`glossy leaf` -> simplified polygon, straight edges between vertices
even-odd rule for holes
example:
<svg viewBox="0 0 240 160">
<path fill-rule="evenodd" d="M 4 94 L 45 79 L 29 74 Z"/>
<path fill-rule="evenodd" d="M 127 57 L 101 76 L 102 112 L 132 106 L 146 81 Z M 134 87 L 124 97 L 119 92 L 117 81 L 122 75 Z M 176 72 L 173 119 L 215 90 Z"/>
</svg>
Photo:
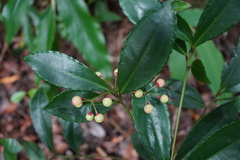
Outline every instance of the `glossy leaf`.
<svg viewBox="0 0 240 160">
<path fill-rule="evenodd" d="M 240 126 L 240 121 L 237 121 L 223 128 L 215 133 L 200 145 L 188 158 L 188 160 L 194 160 L 213 159 L 225 159 L 238 160 L 239 158 L 240 138 L 239 130 Z"/>
<path fill-rule="evenodd" d="M 105 46 L 105 40 L 101 30 L 100 26 L 95 19 L 91 16 L 87 6 L 84 1 L 80 0 L 81 1 L 57 0 L 57 6 L 59 14 L 59 18 L 60 22 L 59 27 L 61 35 L 76 46 L 76 47 L 82 54 L 85 60 L 97 71 L 101 71 L 104 78 L 109 79 L 112 75 L 112 71 L 109 58 L 108 52 Z"/>
<path fill-rule="evenodd" d="M 190 27 L 186 21 L 179 15 L 177 15 L 177 31 L 176 35 L 178 39 L 179 38 L 184 41 L 186 41 L 192 43 L 192 32 Z"/>
<path fill-rule="evenodd" d="M 17 160 L 17 153 L 13 153 L 7 150 L 4 150 L 3 154 L 4 160 Z"/>
<path fill-rule="evenodd" d="M 26 94 L 26 92 L 24 91 L 18 91 L 16 92 L 12 95 L 10 100 L 12 101 L 10 102 L 16 103 L 20 102 L 24 97 Z"/>
<path fill-rule="evenodd" d="M 154 157 L 158 160 L 165 159 L 169 159 L 170 157 L 171 134 L 171 128 L 170 117 L 167 105 L 160 102 L 159 98 L 157 98 L 147 93 L 146 98 L 144 96 L 140 98 L 136 98 L 133 94 L 132 104 L 132 108 L 133 116 L 135 122 L 135 126 L 137 130 L 140 134 L 143 141 L 143 142 Z M 148 114 L 144 112 L 144 106 L 145 106 L 147 102 L 153 105 L 154 109 L 152 113 Z M 145 91 L 149 89 L 155 85 L 151 84 L 147 86 L 146 85 Z M 155 94 L 159 94 L 157 93 L 155 88 L 155 90 L 151 90 L 150 93 Z"/>
<path fill-rule="evenodd" d="M 129 0 L 119 0 L 121 8 L 122 8 L 123 12 L 133 24 L 135 24 L 146 15 L 151 11 L 157 8 L 162 5 L 160 1 L 156 0 L 147 0 L 149 1 L 143 0 L 133 0 L 135 1 Z"/>
<path fill-rule="evenodd" d="M 175 35 L 176 26 L 175 22 L 176 18 L 174 13 L 171 9 L 171 7 L 169 0 L 164 6 L 157 9 L 152 12 L 146 16 L 137 24 L 129 35 L 125 42 L 122 50 L 118 70 L 119 68 L 118 77 L 118 85 L 120 93 L 128 93 L 142 87 L 152 80 L 165 64 L 168 58 L 171 51 Z"/>
<path fill-rule="evenodd" d="M 6 5 L 4 7 L 2 13 L 2 17 L 5 28 L 5 33 L 4 37 L 5 41 L 9 44 L 17 32 L 20 27 L 22 23 L 23 18 L 25 17 L 30 7 L 33 2 L 33 0 L 8 0 Z"/>
<path fill-rule="evenodd" d="M 240 1 L 238 0 L 227 0 L 229 1 L 223 0 L 212 0 L 208 2 L 208 4 L 204 10 L 203 14 L 202 14 L 196 29 L 196 33 L 195 33 L 193 46 L 197 46 L 208 40 L 212 39 L 220 35 L 224 32 L 228 30 L 229 28 L 235 24 L 240 21 L 240 13 L 239 15 L 240 9 Z"/>
<path fill-rule="evenodd" d="M 30 52 L 37 51 L 48 50 L 52 48 L 52 46 L 55 36 L 55 27 L 56 29 L 55 20 L 55 16 L 54 12 L 51 7 L 48 7 L 43 13 L 40 18 L 40 21 L 36 29 L 36 36 L 34 39 L 33 48 L 31 48 Z"/>
<path fill-rule="evenodd" d="M 183 103 L 183 108 L 192 108 L 192 109 L 196 108 L 200 108 L 204 107 L 204 102 L 198 92 L 193 88 L 189 85 L 187 84 L 186 86 Z M 171 79 L 166 79 L 166 85 L 169 89 L 169 91 L 171 94 L 173 98 L 173 104 L 176 106 L 178 106 L 180 101 L 181 94 L 183 83 L 182 81 Z"/>
<path fill-rule="evenodd" d="M 138 153 L 140 157 L 144 160 L 155 160 L 155 159 L 145 146 L 143 142 L 142 141 L 141 137 L 139 133 L 132 133 L 132 136 L 131 137 L 133 145 L 135 149 Z"/>
<path fill-rule="evenodd" d="M 172 4 L 172 6 L 175 11 L 181 11 L 186 9 L 192 6 L 191 5 L 191 4 L 188 3 L 180 0 L 175 0 Z"/>
<path fill-rule="evenodd" d="M 192 63 L 191 68 L 191 70 L 194 77 L 198 80 L 204 83 L 211 83 L 208 78 L 206 74 L 206 72 L 201 60 L 197 59 Z"/>
<path fill-rule="evenodd" d="M 65 91 L 60 94 L 53 99 L 44 109 L 46 111 L 50 113 L 67 121 L 76 122 L 87 122 L 86 117 L 85 119 L 86 114 L 90 112 L 92 108 L 92 112 L 95 114 L 93 107 L 90 106 L 90 102 L 84 102 L 82 106 L 79 108 L 75 107 L 72 103 L 71 101 L 74 96 L 77 95 L 85 99 L 91 99 L 99 95 L 99 94 L 91 92 L 79 91 L 74 91 L 68 90 L 70 91 Z M 98 112 L 104 114 L 114 106 L 114 103 L 112 106 L 108 107 L 103 106 L 102 103 L 94 103 L 96 108 Z"/>
<path fill-rule="evenodd" d="M 181 12 L 179 12 L 179 15 L 191 26 L 195 26 L 193 27 L 197 26 L 198 23 L 201 15 L 203 12 L 203 10 L 198 8 L 194 8 L 192 9 L 188 9 Z"/>
<path fill-rule="evenodd" d="M 83 131 L 81 127 L 81 124 L 80 123 L 76 123 L 67 121 L 65 121 L 61 119 L 62 120 L 60 120 L 63 132 L 63 134 L 67 142 L 74 151 L 77 152 L 79 151 L 81 143 L 82 143 L 82 137 Z"/>
<path fill-rule="evenodd" d="M 239 40 L 238 46 L 234 51 L 234 56 L 231 60 L 230 64 L 225 63 L 223 67 L 221 79 L 221 89 L 224 89 L 225 92 L 234 92 L 232 93 L 240 92 L 240 38 Z"/>
<path fill-rule="evenodd" d="M 14 139 L 10 138 L 3 138 L 5 139 L 0 139 L 0 143 L 4 148 L 4 150 L 6 150 L 12 153 L 17 153 L 21 151 L 22 149 L 22 147 L 18 141 Z"/>
<path fill-rule="evenodd" d="M 180 39 L 175 39 L 174 46 L 173 44 L 173 49 L 182 54 L 185 55 L 187 51 L 187 49 L 186 45 L 184 41 Z"/>
<path fill-rule="evenodd" d="M 221 74 L 222 67 L 224 63 L 224 60 L 221 53 L 216 47 L 212 41 L 210 41 L 203 44 L 196 48 L 197 53 L 198 57 L 202 62 L 206 70 L 207 77 L 209 78 L 210 82 L 212 82 L 209 86 L 213 93 L 216 94 L 220 88 Z"/>
<path fill-rule="evenodd" d="M 227 103 L 222 105 L 211 112 L 198 121 L 198 123 L 194 126 L 185 139 L 181 147 L 180 148 L 176 157 L 176 160 L 180 160 L 188 159 L 187 157 L 193 153 L 199 146 L 200 145 L 207 140 L 208 137 L 212 135 L 218 130 L 222 128 L 224 126 L 236 120 L 237 120 L 238 114 L 238 110 L 240 107 L 240 98 L 238 97 Z M 226 141 L 225 137 L 224 139 L 221 139 L 221 141 Z M 216 145 L 215 143 L 212 144 Z M 205 151 L 204 154 L 206 153 Z"/>
<path fill-rule="evenodd" d="M 49 150 L 53 152 L 54 150 L 53 141 L 52 126 L 51 119 L 50 115 L 46 112 L 42 110 L 48 103 L 47 95 L 45 94 L 43 89 L 41 87 L 35 94 L 30 103 L 30 115 L 32 120 L 33 126 L 38 135 L 40 139 L 49 149 Z"/>
<path fill-rule="evenodd" d="M 64 87 L 64 88 L 76 90 L 86 90 L 105 91 L 107 90 L 107 86 L 104 81 L 100 78 L 91 70 L 84 65 L 85 64 L 80 63 L 76 60 L 62 53 L 50 51 L 45 51 L 47 52 L 37 52 L 30 55 L 24 58 L 27 62 L 30 67 L 42 78 L 50 83 L 60 87 Z"/>
<path fill-rule="evenodd" d="M 24 139 L 24 149 L 26 153 L 28 158 L 30 159 L 28 160 L 46 160 L 46 158 L 43 152 L 40 147 L 36 144 L 32 142 L 28 141 L 25 141 Z"/>
</svg>

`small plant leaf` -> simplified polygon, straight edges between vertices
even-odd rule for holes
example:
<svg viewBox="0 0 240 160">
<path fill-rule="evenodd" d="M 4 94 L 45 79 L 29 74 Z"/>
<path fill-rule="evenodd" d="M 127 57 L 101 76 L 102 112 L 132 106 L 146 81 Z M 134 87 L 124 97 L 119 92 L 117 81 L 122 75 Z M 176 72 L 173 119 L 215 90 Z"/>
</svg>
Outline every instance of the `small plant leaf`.
<svg viewBox="0 0 240 160">
<path fill-rule="evenodd" d="M 194 126 L 185 139 L 181 147 L 180 148 L 176 157 L 176 160 L 188 159 L 187 157 L 194 152 L 199 145 L 206 141 L 209 136 L 213 135 L 216 131 L 220 129 L 224 126 L 236 120 L 237 120 L 238 114 L 238 110 L 240 107 L 240 98 L 238 97 L 222 105 L 215 109 L 198 121 L 198 123 Z M 224 139 L 221 139 L 221 141 L 226 141 L 225 137 Z M 204 159 L 206 158 L 201 158 Z"/>
<path fill-rule="evenodd" d="M 132 133 L 132 136 L 131 137 L 133 145 L 135 149 L 138 153 L 140 157 L 144 160 L 155 160 L 155 158 L 153 156 L 148 150 L 142 141 L 141 137 L 139 133 Z"/>
<path fill-rule="evenodd" d="M 212 39 L 220 35 L 231 27 L 235 24 L 240 21 L 240 13 L 239 15 L 240 9 L 240 1 L 238 0 L 227 0 L 229 1 L 223 0 L 212 0 L 208 2 L 208 4 L 204 10 L 203 14 L 202 14 L 196 29 L 196 33 L 194 37 L 194 41 L 193 46 L 197 46 L 203 43 L 208 40 Z"/>
<path fill-rule="evenodd" d="M 83 102 L 83 105 L 79 108 L 75 107 L 71 102 L 73 97 L 77 95 L 85 99 L 91 99 L 99 95 L 99 94 L 91 92 L 83 91 L 73 91 L 69 90 L 63 92 L 54 98 L 44 109 L 46 111 L 54 115 L 67 121 L 80 123 L 81 122 L 87 122 L 86 118 L 85 117 L 87 113 L 92 112 L 94 115 L 95 113 L 95 112 L 90 102 Z M 103 106 L 102 103 L 94 103 L 96 108 L 98 112 L 104 114 L 114 106 L 114 103 L 112 106 L 108 107 Z"/>
<path fill-rule="evenodd" d="M 20 102 L 24 97 L 26 94 L 26 92 L 24 91 L 18 91 L 16 92 L 12 95 L 10 99 L 12 101 L 10 102 L 16 103 Z"/>
<path fill-rule="evenodd" d="M 136 0 L 132 1 L 128 0 L 119 0 L 121 8 L 122 8 L 123 12 L 133 24 L 135 24 L 143 17 L 149 13 L 149 11 L 151 11 L 157 8 L 162 5 L 160 1 L 156 0 L 147 0 L 149 1 L 143 0 Z"/>
<path fill-rule="evenodd" d="M 191 7 L 191 4 L 188 3 L 180 0 L 175 0 L 172 4 L 173 9 L 176 11 L 181 11 Z"/>
<path fill-rule="evenodd" d="M 191 70 L 194 77 L 198 80 L 204 83 L 211 83 L 208 78 L 206 74 L 206 73 L 203 63 L 202 65 L 202 61 L 198 59 L 197 59 L 192 63 L 191 68 Z"/>
<path fill-rule="evenodd" d="M 198 8 L 194 8 L 192 9 L 188 9 L 178 13 L 190 26 L 196 27 L 203 12 L 203 10 Z"/>
<path fill-rule="evenodd" d="M 72 58 L 62 53 L 50 51 L 45 51 L 47 52 L 38 52 L 31 54 L 24 58 L 32 69 L 42 78 L 52 84 L 57 86 L 75 90 L 88 90 L 103 91 L 107 91 L 108 89 L 106 83 L 100 78 L 94 72 L 88 68 L 83 64 Z"/>
<path fill-rule="evenodd" d="M 81 53 L 86 61 L 97 71 L 102 72 L 104 78 L 109 79 L 112 77 L 112 72 L 109 55 L 105 45 L 105 41 L 104 36 L 101 31 L 101 28 L 98 22 L 91 16 L 87 6 L 83 0 L 77 1 L 61 0 L 57 0 L 57 7 L 59 14 L 59 28 L 61 35 L 76 46 L 76 47 Z"/>
<path fill-rule="evenodd" d="M 77 152 L 79 151 L 81 143 L 82 143 L 82 137 L 83 131 L 80 123 L 76 123 L 67 121 L 60 119 L 61 124 L 63 132 L 63 134 L 67 142 L 74 151 Z"/>
<path fill-rule="evenodd" d="M 186 43 L 182 40 L 180 39 L 175 39 L 175 40 L 173 47 L 174 51 L 175 50 L 181 54 L 185 55 L 187 51 Z"/>
<path fill-rule="evenodd" d="M 238 46 L 234 51 L 234 56 L 231 60 L 230 64 L 225 63 L 223 67 L 221 79 L 221 89 L 224 89 L 225 92 L 234 92 L 232 93 L 240 92 L 240 38 L 239 40 Z"/>
<path fill-rule="evenodd" d="M 47 105 L 48 101 L 47 96 L 42 88 L 40 88 L 35 94 L 31 100 L 30 105 L 30 115 L 32 120 L 33 126 L 38 135 L 40 139 L 49 149 L 52 153 L 54 150 L 53 141 L 52 126 L 51 119 L 50 115 L 46 112 L 41 109 Z"/>
<path fill-rule="evenodd" d="M 13 153 L 7 150 L 4 150 L 3 154 L 4 158 L 4 160 L 17 160 L 17 153 Z"/>
<path fill-rule="evenodd" d="M 24 149 L 26 153 L 28 158 L 30 159 L 28 160 L 46 160 L 46 158 L 43 152 L 40 147 L 36 144 L 32 142 L 28 141 L 25 141 L 24 139 Z"/>
<path fill-rule="evenodd" d="M 148 94 L 140 98 L 136 98 L 133 94 L 132 105 L 133 117 L 135 122 L 135 126 L 137 130 L 140 134 L 143 141 L 143 142 L 154 157 L 159 160 L 164 159 L 169 159 L 170 157 L 171 134 L 171 128 L 170 117 L 167 105 L 160 102 L 159 98 L 156 97 L 151 95 L 152 94 Z M 154 109 L 152 113 L 148 114 L 144 112 L 144 106 L 145 106 L 147 102 L 154 106 Z M 154 86 L 152 83 L 148 85 L 143 89 L 145 91 L 150 89 L 150 88 Z M 149 92 L 153 94 L 157 94 L 159 93 L 154 91 L 156 90 L 152 90 Z"/>
<path fill-rule="evenodd" d="M 8 0 L 6 5 L 4 7 L 2 13 L 2 17 L 5 28 L 5 34 L 4 38 L 7 43 L 9 44 L 17 32 L 20 27 L 22 23 L 23 18 L 25 17 L 29 9 L 33 2 L 33 0 Z"/>
<path fill-rule="evenodd" d="M 184 41 L 186 41 L 192 43 L 192 32 L 190 27 L 186 21 L 179 15 L 177 15 L 177 29 L 178 27 L 176 35 L 177 37 L 178 38 Z"/>
<path fill-rule="evenodd" d="M 122 50 L 118 70 L 119 68 L 118 77 L 118 85 L 120 93 L 128 93 L 142 87 L 151 81 L 154 76 L 158 73 L 165 64 L 172 50 L 172 46 L 174 41 L 176 26 L 176 18 L 175 13 L 171 9 L 170 1 L 167 1 L 164 6 L 155 10 L 143 18 L 134 28 L 130 34 L 125 42 Z"/>
<path fill-rule="evenodd" d="M 6 150 L 11 153 L 16 153 L 20 152 L 23 148 L 17 140 L 10 138 L 3 138 L 5 139 L 0 139 L 0 144 L 4 147 L 4 151 Z"/>
</svg>

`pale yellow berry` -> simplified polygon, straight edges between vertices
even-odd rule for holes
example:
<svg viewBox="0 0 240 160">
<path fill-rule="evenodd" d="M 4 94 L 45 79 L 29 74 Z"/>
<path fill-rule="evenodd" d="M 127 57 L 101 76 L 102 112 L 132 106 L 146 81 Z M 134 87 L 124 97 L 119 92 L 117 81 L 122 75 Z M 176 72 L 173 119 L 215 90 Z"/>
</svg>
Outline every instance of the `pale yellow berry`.
<svg viewBox="0 0 240 160">
<path fill-rule="evenodd" d="M 110 107 L 112 104 L 112 99 L 107 97 L 103 99 L 102 102 L 105 107 Z"/>
<path fill-rule="evenodd" d="M 165 84 L 165 80 L 163 79 L 159 79 L 156 81 L 156 85 L 159 87 L 163 87 Z"/>
<path fill-rule="evenodd" d="M 144 107 L 144 109 L 145 113 L 149 114 L 153 111 L 154 107 L 150 104 L 146 104 Z"/>
<path fill-rule="evenodd" d="M 135 97 L 140 98 L 143 96 L 143 91 L 140 89 L 135 92 Z"/>
<path fill-rule="evenodd" d="M 98 112 L 94 118 L 97 123 L 99 123 L 103 122 L 104 118 L 103 114 L 99 113 Z"/>
<path fill-rule="evenodd" d="M 118 74 L 118 69 L 115 69 L 114 71 L 114 75 L 117 76 Z"/>
<path fill-rule="evenodd" d="M 162 95 L 160 99 L 161 102 L 163 103 L 167 103 L 169 99 L 167 95 Z"/>
<path fill-rule="evenodd" d="M 77 96 L 74 96 L 72 99 L 72 103 L 75 107 L 79 107 L 78 108 L 82 106 L 82 101 L 81 97 Z"/>
<path fill-rule="evenodd" d="M 98 77 L 102 78 L 102 76 L 101 72 L 97 71 L 99 72 L 95 72 L 97 76 L 100 76 Z"/>
<path fill-rule="evenodd" d="M 94 116 L 90 111 L 87 115 L 86 113 L 86 118 L 88 121 L 92 121 L 94 118 Z"/>
</svg>

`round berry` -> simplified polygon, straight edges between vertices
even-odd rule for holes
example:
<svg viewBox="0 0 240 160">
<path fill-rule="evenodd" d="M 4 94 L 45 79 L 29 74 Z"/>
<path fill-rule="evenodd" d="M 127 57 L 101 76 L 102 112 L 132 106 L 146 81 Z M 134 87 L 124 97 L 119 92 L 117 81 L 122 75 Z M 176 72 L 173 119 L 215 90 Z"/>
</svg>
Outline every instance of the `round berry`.
<svg viewBox="0 0 240 160">
<path fill-rule="evenodd" d="M 165 84 L 165 83 L 164 79 L 159 79 L 156 81 L 156 85 L 159 87 L 163 87 Z"/>
<path fill-rule="evenodd" d="M 72 103 L 75 107 L 79 107 L 78 108 L 82 106 L 82 101 L 81 97 L 77 96 L 74 96 L 72 99 Z"/>
<path fill-rule="evenodd" d="M 161 102 L 163 103 L 167 103 L 169 99 L 167 95 L 162 95 L 160 99 Z"/>
<path fill-rule="evenodd" d="M 94 118 L 94 116 L 90 111 L 87 115 L 86 113 L 86 118 L 88 121 L 92 121 Z"/>
<path fill-rule="evenodd" d="M 97 71 L 99 72 L 95 72 L 97 76 L 100 76 L 98 77 L 102 78 L 102 76 L 101 72 Z"/>
<path fill-rule="evenodd" d="M 140 98 L 143 96 L 143 91 L 140 89 L 135 92 L 135 97 Z"/>
<path fill-rule="evenodd" d="M 107 97 L 103 99 L 102 102 L 105 107 L 110 107 L 112 104 L 112 99 Z"/>
<path fill-rule="evenodd" d="M 144 107 L 144 109 L 145 113 L 150 114 L 153 110 L 154 109 L 152 105 L 150 104 L 146 104 Z"/>
<path fill-rule="evenodd" d="M 103 114 L 99 113 L 98 112 L 94 118 L 97 123 L 99 123 L 103 122 L 104 118 Z"/>
<path fill-rule="evenodd" d="M 117 76 L 118 74 L 118 69 L 115 69 L 114 71 L 114 75 Z"/>
</svg>

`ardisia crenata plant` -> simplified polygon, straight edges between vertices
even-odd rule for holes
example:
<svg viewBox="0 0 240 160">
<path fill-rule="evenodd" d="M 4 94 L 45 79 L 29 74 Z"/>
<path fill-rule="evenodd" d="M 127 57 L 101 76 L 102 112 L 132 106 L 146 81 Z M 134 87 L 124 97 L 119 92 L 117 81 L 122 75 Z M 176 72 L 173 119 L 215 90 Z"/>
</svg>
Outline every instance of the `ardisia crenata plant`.
<svg viewBox="0 0 240 160">
<path fill-rule="evenodd" d="M 138 133 L 133 133 L 132 140 L 134 146 L 141 157 L 147 160 L 184 160 L 227 159 L 236 160 L 240 158 L 239 150 L 240 144 L 240 123 L 239 119 L 240 107 L 240 97 L 236 94 L 240 92 L 240 42 L 234 52 L 234 56 L 229 63 L 223 65 L 221 78 L 221 82 L 210 106 L 205 106 L 204 102 L 198 92 L 187 83 L 190 71 L 199 82 L 210 83 L 206 70 L 201 59 L 195 55 L 196 48 L 205 42 L 214 38 L 225 32 L 232 26 L 240 21 L 240 0 L 210 0 L 204 10 L 196 28 L 190 28 L 189 24 L 179 15 L 181 10 L 187 9 L 190 5 L 183 1 L 175 0 L 169 0 L 163 3 L 157 0 L 137 0 L 133 1 L 119 0 L 124 13 L 135 26 L 128 36 L 122 48 L 118 68 L 113 72 L 115 76 L 113 85 L 103 77 L 100 72 L 96 72 L 74 59 L 62 53 L 51 51 L 43 51 L 30 54 L 24 58 L 30 67 L 44 80 L 54 85 L 68 89 L 55 97 L 48 103 L 41 104 L 46 101 L 41 87 L 35 95 L 32 102 L 38 101 L 41 109 L 50 113 L 66 121 L 81 123 L 94 120 L 100 124 L 104 119 L 104 114 L 114 107 L 115 103 L 120 103 L 134 122 Z M 154 78 L 166 64 L 170 55 L 174 49 L 186 59 L 184 81 L 173 79 L 159 79 L 153 82 Z M 182 108 L 194 109 L 199 108 L 203 109 L 202 117 L 193 127 L 177 151 L 176 141 Z M 173 133 L 167 104 L 172 104 L 178 107 L 178 112 Z M 132 108 L 127 107 L 121 95 L 128 93 L 132 93 Z M 206 115 L 206 110 L 211 107 L 213 103 L 221 104 Z M 42 139 L 52 152 L 54 149 L 50 141 Z"/>
</svg>

